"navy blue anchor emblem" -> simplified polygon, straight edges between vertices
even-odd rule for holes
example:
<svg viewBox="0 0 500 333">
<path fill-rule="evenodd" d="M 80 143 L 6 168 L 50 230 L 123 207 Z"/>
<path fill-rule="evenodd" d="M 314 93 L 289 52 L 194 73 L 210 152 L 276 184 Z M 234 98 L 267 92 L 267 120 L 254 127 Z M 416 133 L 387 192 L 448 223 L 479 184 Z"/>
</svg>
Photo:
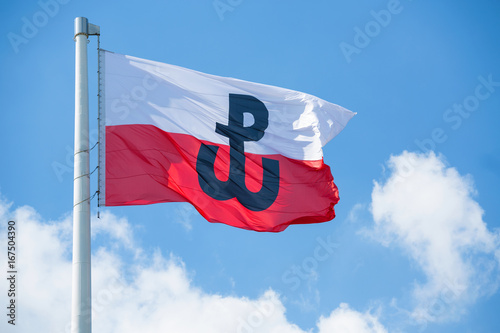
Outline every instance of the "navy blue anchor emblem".
<svg viewBox="0 0 500 333">
<path fill-rule="evenodd" d="M 196 167 L 199 183 L 205 193 L 216 200 L 227 200 L 235 197 L 246 208 L 253 211 L 261 211 L 266 209 L 274 203 L 279 191 L 279 161 L 262 157 L 263 176 L 262 187 L 258 192 L 251 192 L 245 185 L 245 168 L 244 141 L 258 141 L 264 136 L 264 132 L 268 126 L 269 113 L 264 103 L 251 95 L 229 94 L 229 115 L 228 126 L 217 122 L 215 132 L 229 138 L 230 150 L 230 159 L 229 176 L 226 181 L 221 181 L 215 177 L 214 165 L 219 146 L 202 144 L 198 153 Z M 244 113 L 251 113 L 254 118 L 254 124 L 248 127 L 243 126 Z"/>
</svg>

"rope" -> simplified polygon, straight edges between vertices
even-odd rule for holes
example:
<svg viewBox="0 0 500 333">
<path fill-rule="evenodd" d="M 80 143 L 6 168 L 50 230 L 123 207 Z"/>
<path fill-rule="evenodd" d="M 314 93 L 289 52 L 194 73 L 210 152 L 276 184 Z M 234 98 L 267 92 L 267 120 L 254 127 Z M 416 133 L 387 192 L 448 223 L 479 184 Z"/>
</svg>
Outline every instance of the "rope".
<svg viewBox="0 0 500 333">
<path fill-rule="evenodd" d="M 88 200 L 88 201 L 92 201 L 93 198 L 97 195 L 99 191 L 96 191 L 91 197 L 83 200 L 73 205 L 75 206 L 72 207 L 75 207 L 80 204 Z"/>
<path fill-rule="evenodd" d="M 101 175 L 101 171 L 100 167 L 101 163 L 101 134 L 102 136 L 101 129 L 101 121 L 104 121 L 101 119 L 102 107 L 102 96 L 101 91 L 102 87 L 101 82 L 101 64 L 102 58 L 101 60 L 100 43 L 100 35 L 97 35 L 97 59 L 98 63 L 97 70 L 97 77 L 98 83 L 97 81 L 98 90 L 97 99 L 98 115 L 97 119 L 98 123 L 98 141 L 95 143 L 99 145 L 98 158 L 98 162 L 97 169 L 98 167 L 97 186 L 98 190 L 97 191 L 98 195 L 97 206 L 97 217 L 100 218 L 100 202 L 101 200 L 100 195 Z"/>
<path fill-rule="evenodd" d="M 86 176 L 90 177 L 99 167 L 100 166 L 96 166 L 94 170 L 92 172 L 78 176 L 74 178 L 74 181 L 78 179 Z"/>
<path fill-rule="evenodd" d="M 98 141 L 92 146 L 93 147 L 89 149 L 89 152 L 93 150 L 99 143 L 99 141 Z"/>
<path fill-rule="evenodd" d="M 98 141 L 91 147 L 93 148 L 88 149 L 75 152 L 74 155 L 76 155 L 80 153 L 90 153 L 99 143 L 99 141 Z"/>
</svg>

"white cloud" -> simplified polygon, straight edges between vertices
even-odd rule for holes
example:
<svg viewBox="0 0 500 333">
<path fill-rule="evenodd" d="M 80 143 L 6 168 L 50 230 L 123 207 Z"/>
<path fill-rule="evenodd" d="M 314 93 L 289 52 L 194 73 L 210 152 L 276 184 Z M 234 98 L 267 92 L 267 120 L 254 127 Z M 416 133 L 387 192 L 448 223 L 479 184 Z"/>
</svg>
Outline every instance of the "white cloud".
<svg viewBox="0 0 500 333">
<path fill-rule="evenodd" d="M 269 290 L 256 299 L 210 294 L 191 284 L 184 262 L 173 255 L 165 257 L 159 252 L 147 253 L 139 247 L 134 239 L 133 229 L 125 218 L 119 218 L 109 212 L 103 212 L 101 220 L 92 219 L 94 236 L 102 236 L 112 241 L 94 250 L 92 258 L 93 328 L 95 332 L 118 332 L 122 333 L 141 332 L 185 332 L 248 333 L 253 332 L 306 333 L 285 317 L 286 308 L 275 291 Z M 31 333 L 45 332 L 62 333 L 69 332 L 71 301 L 71 246 L 72 232 L 70 215 L 59 221 L 44 221 L 32 207 L 21 207 L 12 211 L 10 204 L 0 200 L 0 221 L 14 219 L 18 226 L 19 292 L 16 327 L 8 325 L 5 320 L 0 322 L 0 331 Z M 375 316 L 356 312 L 344 304 L 328 317 L 320 317 L 317 333 L 332 332 L 331 328 L 340 324 L 350 328 L 363 327 L 365 332 L 385 332 Z M 121 249 L 150 258 L 148 261 L 134 257 L 131 263 L 125 261 Z M 3 227 L 0 231 L 0 249 L 6 249 L 6 231 Z M 5 251 L 0 251 L 0 262 L 6 262 Z M 1 304 L 6 304 L 8 298 L 2 293 Z M 5 279 L 0 287 L 6 291 Z"/>
<path fill-rule="evenodd" d="M 41 218 L 33 208 L 27 206 L 18 208 L 13 212 L 8 211 L 10 205 L 0 200 L 0 221 L 2 221 L 2 229 L 0 233 L 0 258 L 2 265 L 7 262 L 5 254 L 6 244 L 6 232 L 3 221 L 14 220 L 16 224 L 16 268 L 18 272 L 17 277 L 17 305 L 18 325 L 22 320 L 23 326 L 16 325 L 17 331 L 30 332 L 39 332 L 42 326 L 48 332 L 56 332 L 60 324 L 69 318 L 70 298 L 68 291 L 71 287 L 71 264 L 70 259 L 71 219 L 67 217 L 58 222 L 41 222 Z M 7 296 L 5 292 L 7 288 L 6 280 L 2 278 L 0 286 L 2 293 L 2 305 L 7 304 Z M 3 319 L 0 323 L 0 331 L 5 332 L 5 327 L 11 328 Z"/>
<path fill-rule="evenodd" d="M 96 235 L 100 234 L 104 234 L 109 236 L 115 241 L 117 246 L 122 245 L 128 249 L 132 249 L 136 246 L 133 237 L 133 231 L 131 226 L 125 218 L 119 218 L 114 215 L 108 211 L 104 211 L 100 213 L 100 219 L 95 216 L 92 217 L 91 227 L 92 237 L 96 237 Z"/>
<path fill-rule="evenodd" d="M 349 308 L 348 304 L 342 303 L 339 307 L 332 312 L 329 317 L 321 317 L 318 324 L 320 332 L 362 333 L 386 333 L 387 331 L 378 320 L 378 315 L 374 315 L 368 312 L 362 313 L 356 311 Z"/>
<path fill-rule="evenodd" d="M 424 155 L 404 151 L 401 155 L 391 157 L 389 161 L 390 177 L 383 183 L 375 182 L 372 194 L 372 212 L 375 223 L 374 238 L 386 246 L 398 246 L 419 265 L 426 277 L 426 281 L 415 285 L 413 292 L 415 306 L 411 313 L 412 318 L 419 322 L 443 321 L 456 319 L 471 304 L 479 297 L 495 291 L 498 283 L 498 270 L 499 235 L 488 230 L 486 223 L 482 220 L 483 210 L 474 199 L 475 192 L 471 176 L 461 176 L 455 168 L 447 167 L 442 158 L 432 153 Z"/>
</svg>

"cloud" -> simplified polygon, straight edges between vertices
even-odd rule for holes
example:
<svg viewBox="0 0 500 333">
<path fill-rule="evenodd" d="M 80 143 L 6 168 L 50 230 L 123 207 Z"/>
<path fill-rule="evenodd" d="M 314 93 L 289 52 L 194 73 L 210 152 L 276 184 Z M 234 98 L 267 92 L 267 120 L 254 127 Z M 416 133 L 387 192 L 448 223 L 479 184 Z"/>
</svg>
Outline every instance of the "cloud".
<svg viewBox="0 0 500 333">
<path fill-rule="evenodd" d="M 329 317 L 321 317 L 319 321 L 318 326 L 320 332 L 331 332 L 354 333 L 386 333 L 387 331 L 378 320 L 378 316 L 368 313 L 370 312 L 362 313 L 358 312 L 349 308 L 348 304 L 342 302 L 339 307 L 332 312 Z"/>
<path fill-rule="evenodd" d="M 480 297 L 495 292 L 498 286 L 499 263 L 498 258 L 500 239 L 499 234 L 489 231 L 482 218 L 483 210 L 474 199 L 476 193 L 471 176 L 461 176 L 455 168 L 446 166 L 444 159 L 432 153 L 422 154 L 404 152 L 400 155 L 390 157 L 389 164 L 390 174 L 386 182 L 375 182 L 372 194 L 372 210 L 375 226 L 369 233 L 382 245 L 401 248 L 418 266 L 424 273 L 426 278 L 425 282 L 416 283 L 413 290 L 414 309 L 410 313 L 411 317 L 419 323 L 453 321 Z"/>
<path fill-rule="evenodd" d="M 0 220 L 2 224 L 0 243 L 1 252 L 0 259 L 2 264 L 7 262 L 6 258 L 7 238 L 4 221 L 12 220 L 16 222 L 16 246 L 17 294 L 17 311 L 18 323 L 23 322 L 22 326 L 16 324 L 15 330 L 26 332 L 35 332 L 40 331 L 55 332 L 59 328 L 59 323 L 64 322 L 69 318 L 71 281 L 71 263 L 70 259 L 71 237 L 71 220 L 68 216 L 57 222 L 43 221 L 33 208 L 26 206 L 17 208 L 13 213 L 9 211 L 10 204 L 0 200 Z M 6 280 L 2 278 L 0 286 L 2 293 L 2 305 L 7 304 L 7 293 L 3 292 L 8 290 Z M 0 323 L 0 331 L 9 333 L 10 326 L 3 319 Z M 42 326 L 45 330 L 39 330 Z"/>
<path fill-rule="evenodd" d="M 121 245 L 128 249 L 135 249 L 135 242 L 133 238 L 133 231 L 132 227 L 125 218 L 119 218 L 114 215 L 108 211 L 104 211 L 100 213 L 100 219 L 93 215 L 91 224 L 92 226 L 91 230 L 93 239 L 100 234 L 109 236 L 112 240 L 117 246 Z"/>
<path fill-rule="evenodd" d="M 286 309 L 278 294 L 270 289 L 255 299 L 208 293 L 193 285 L 189 278 L 189 273 L 181 259 L 172 254 L 165 256 L 159 251 L 148 253 L 139 247 L 134 237 L 134 229 L 125 218 L 120 218 L 107 211 L 103 211 L 100 220 L 93 218 L 93 237 L 102 237 L 107 240 L 101 247 L 94 248 L 92 256 L 93 328 L 94 332 L 177 332 L 248 333 L 252 332 L 305 333 L 302 329 L 288 320 L 285 315 Z M 17 322 L 15 328 L 4 321 L 0 322 L 0 332 L 42 332 L 65 333 L 70 331 L 71 287 L 71 261 L 72 223 L 71 216 L 66 216 L 58 221 L 45 221 L 33 208 L 25 206 L 12 210 L 12 204 L 0 200 L 0 221 L 15 220 L 18 228 L 18 254 L 19 272 L 18 277 Z M 330 316 L 319 318 L 317 333 L 331 332 L 332 327 L 364 328 L 364 332 L 385 332 L 376 316 L 351 310 L 347 304 L 342 304 L 339 309 L 334 310 Z M 6 249 L 6 230 L 2 227 L 0 231 L 0 248 Z M 6 262 L 5 251 L 0 251 L 0 262 Z M 2 292 L 1 304 L 7 304 L 7 296 Z M 142 253 L 142 260 L 136 256 L 127 256 L 127 252 L 133 254 Z M 7 286 L 5 280 L 0 287 L 5 291 Z"/>
</svg>

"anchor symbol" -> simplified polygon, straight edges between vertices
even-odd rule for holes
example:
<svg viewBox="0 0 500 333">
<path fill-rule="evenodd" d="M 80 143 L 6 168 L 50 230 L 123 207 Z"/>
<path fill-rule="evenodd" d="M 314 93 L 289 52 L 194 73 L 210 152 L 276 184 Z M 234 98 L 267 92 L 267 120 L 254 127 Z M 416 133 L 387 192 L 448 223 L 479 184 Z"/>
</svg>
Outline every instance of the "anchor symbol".
<svg viewBox="0 0 500 333">
<path fill-rule="evenodd" d="M 279 191 L 279 161 L 262 157 L 263 180 L 261 189 L 257 192 L 251 192 L 245 185 L 245 168 L 244 141 L 258 141 L 264 136 L 264 132 L 268 125 L 269 113 L 264 103 L 251 95 L 229 94 L 229 115 L 228 126 L 217 122 L 215 132 L 229 138 L 230 152 L 229 178 L 225 181 L 221 181 L 215 177 L 214 165 L 219 146 L 202 144 L 198 153 L 196 167 L 199 183 L 203 191 L 212 198 L 222 201 L 235 198 L 246 208 L 253 211 L 261 211 L 266 209 L 274 203 Z M 254 118 L 254 124 L 248 127 L 243 125 L 244 113 L 251 113 Z"/>
</svg>

